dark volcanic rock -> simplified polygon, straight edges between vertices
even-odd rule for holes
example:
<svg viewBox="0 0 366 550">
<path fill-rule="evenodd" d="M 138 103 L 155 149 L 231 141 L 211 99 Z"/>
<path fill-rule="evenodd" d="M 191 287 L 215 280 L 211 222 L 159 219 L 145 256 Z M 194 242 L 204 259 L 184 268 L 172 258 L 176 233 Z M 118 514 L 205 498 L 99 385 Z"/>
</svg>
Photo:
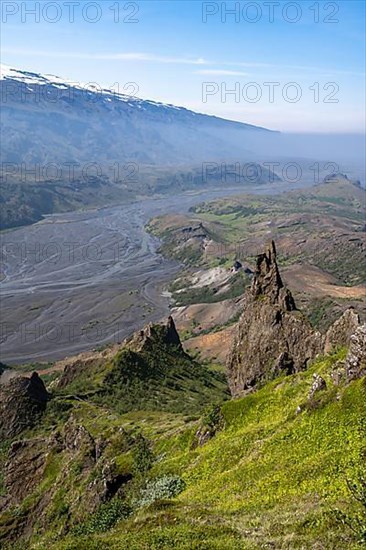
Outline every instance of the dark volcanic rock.
<svg viewBox="0 0 366 550">
<path fill-rule="evenodd" d="M 232 268 L 235 272 L 240 270 L 242 267 L 242 265 L 240 261 L 236 260 L 234 263 Z"/>
<path fill-rule="evenodd" d="M 339 319 L 335 321 L 333 325 L 328 329 L 325 341 L 324 352 L 328 353 L 335 350 L 340 347 L 349 347 L 351 337 L 360 325 L 360 320 L 359 316 L 352 307 L 347 309 Z"/>
<path fill-rule="evenodd" d="M 93 438 L 86 428 L 82 425 L 77 423 L 72 415 L 65 425 L 63 438 L 65 447 L 67 450 L 73 453 L 77 453 L 82 452 L 84 458 L 83 467 L 91 467 L 94 465 L 96 457 L 96 445 Z"/>
<path fill-rule="evenodd" d="M 158 344 L 162 344 L 165 346 L 172 346 L 178 349 L 184 353 L 178 332 L 177 332 L 173 318 L 169 316 L 166 324 L 149 324 L 144 329 L 137 333 L 130 339 L 125 342 L 125 345 L 137 352 L 148 350 Z"/>
<path fill-rule="evenodd" d="M 0 438 L 6 438 L 13 437 L 21 433 L 24 429 L 32 427 L 35 425 L 40 415 L 44 412 L 49 396 L 43 382 L 36 372 L 30 378 L 22 377 L 17 377 L 13 378 L 7 383 L 0 386 Z"/>
<path fill-rule="evenodd" d="M 323 349 L 323 338 L 321 334 L 313 330 L 309 321 L 297 310 L 291 292 L 285 288 L 280 275 L 276 260 L 276 250 L 273 241 L 267 253 L 258 256 L 256 272 L 250 290 L 246 293 L 244 310 L 238 323 L 234 344 L 228 359 L 227 368 L 227 375 L 230 389 L 233 396 L 237 396 L 254 387 L 259 382 L 276 376 L 282 372 L 289 374 L 306 368 L 308 361 L 314 359 Z"/>
<path fill-rule="evenodd" d="M 47 452 L 50 448 L 46 439 L 33 439 L 29 440 L 16 441 L 11 445 L 5 467 L 4 483 L 7 490 L 8 499 L 6 504 L 18 504 L 35 489 L 42 479 L 46 463 L 47 456 Z"/>
<path fill-rule="evenodd" d="M 280 275 L 276 260 L 276 250 L 274 241 L 273 240 L 267 252 L 258 256 L 257 260 L 255 276 L 252 283 L 251 294 L 256 297 L 263 296 L 268 297 L 271 304 L 278 304 L 285 311 L 291 311 L 296 309 L 295 303 L 290 291 L 285 288 Z"/>
</svg>

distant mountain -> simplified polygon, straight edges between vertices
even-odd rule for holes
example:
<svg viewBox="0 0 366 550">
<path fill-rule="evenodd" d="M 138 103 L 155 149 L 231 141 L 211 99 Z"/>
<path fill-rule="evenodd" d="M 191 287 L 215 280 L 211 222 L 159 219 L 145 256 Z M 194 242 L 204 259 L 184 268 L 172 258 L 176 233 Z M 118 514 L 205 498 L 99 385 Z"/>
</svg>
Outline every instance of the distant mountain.
<svg viewBox="0 0 366 550">
<path fill-rule="evenodd" d="M 265 134 L 273 133 L 263 128 L 193 112 L 185 108 L 141 99 L 116 92 L 112 90 L 72 83 L 55 76 L 24 71 L 1 65 L 0 91 L 2 112 L 1 127 L 2 158 L 4 162 L 45 163 L 75 163 L 96 162 L 100 164 L 116 161 L 123 162 L 129 161 L 143 164 L 164 165 L 193 163 L 218 159 L 229 159 L 242 160 L 242 155 L 250 149 L 251 136 L 258 133 Z"/>
<path fill-rule="evenodd" d="M 19 70 L 2 65 L 0 82 L 1 116 L 1 165 L 0 230 L 33 223 L 41 219 L 43 215 L 86 207 L 99 206 L 121 202 L 156 193 L 171 193 L 210 186 L 236 185 L 246 181 L 253 183 L 253 170 L 261 175 L 254 183 L 266 183 L 280 179 L 264 166 L 257 170 L 253 154 L 247 150 L 254 135 L 277 135 L 266 129 L 196 113 L 186 109 L 120 94 L 112 90 L 72 83 L 58 77 Z M 247 162 L 250 169 L 242 169 Z M 237 162 L 240 166 L 238 175 Z"/>
</svg>

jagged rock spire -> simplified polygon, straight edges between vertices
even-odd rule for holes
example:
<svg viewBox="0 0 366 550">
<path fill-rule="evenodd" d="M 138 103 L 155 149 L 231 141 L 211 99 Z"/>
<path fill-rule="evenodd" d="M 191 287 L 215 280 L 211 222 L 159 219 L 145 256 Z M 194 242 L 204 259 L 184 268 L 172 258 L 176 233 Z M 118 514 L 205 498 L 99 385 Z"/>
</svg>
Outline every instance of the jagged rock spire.
<svg viewBox="0 0 366 550">
<path fill-rule="evenodd" d="M 182 345 L 173 318 L 169 316 L 166 324 L 155 324 L 151 323 L 146 326 L 140 331 L 132 336 L 132 338 L 127 340 L 126 343 L 130 348 L 141 352 L 143 349 L 147 349 L 159 343 L 168 346 L 174 346 L 180 350 L 183 351 Z"/>
<path fill-rule="evenodd" d="M 171 315 L 170 317 L 169 315 L 166 327 L 166 343 L 175 345 L 179 347 L 181 347 L 181 343 L 179 335 L 176 329 L 176 327 L 173 319 Z"/>
<path fill-rule="evenodd" d="M 239 320 L 232 348 L 228 358 L 227 367 L 227 374 L 230 390 L 233 396 L 239 396 L 248 391 L 252 391 L 261 381 L 269 379 L 282 373 L 290 374 L 306 368 L 307 363 L 323 350 L 323 336 L 314 330 L 308 320 L 299 312 L 293 312 L 296 308 L 291 292 L 285 287 L 282 281 L 277 264 L 275 244 L 272 240 L 267 252 L 258 256 L 256 270 L 250 291 L 247 291 L 243 312 Z"/>
<path fill-rule="evenodd" d="M 290 291 L 285 288 L 279 271 L 276 259 L 277 256 L 275 242 L 272 240 L 268 250 L 264 253 L 257 256 L 256 269 L 251 288 L 252 295 L 256 297 L 263 295 L 267 296 L 272 304 L 280 304 L 286 311 L 290 311 L 296 309 L 294 300 Z"/>
</svg>

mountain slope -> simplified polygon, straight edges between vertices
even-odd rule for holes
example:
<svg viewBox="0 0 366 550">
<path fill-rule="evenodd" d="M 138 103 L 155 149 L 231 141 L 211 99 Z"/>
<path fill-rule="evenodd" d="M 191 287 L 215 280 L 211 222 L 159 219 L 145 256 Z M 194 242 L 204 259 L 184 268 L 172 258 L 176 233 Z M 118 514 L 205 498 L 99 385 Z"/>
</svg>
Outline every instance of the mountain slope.
<svg viewBox="0 0 366 550">
<path fill-rule="evenodd" d="M 22 532 L 27 548 L 78 549 L 169 550 L 173 547 L 185 550 L 237 550 L 269 548 L 311 549 L 315 546 L 335 550 L 357 547 L 355 534 L 338 521 L 335 509 L 339 508 L 353 519 L 363 510 L 352 498 L 347 486 L 347 479 L 354 480 L 364 470 L 366 402 L 365 378 L 348 380 L 342 365 L 347 351 L 343 349 L 332 355 L 318 360 L 306 371 L 289 376 L 281 376 L 251 395 L 224 403 L 217 414 L 214 409 L 198 422 L 185 417 L 159 412 L 119 414 L 107 407 L 98 407 L 84 400 L 75 401 L 69 410 L 60 402 L 46 413 L 43 424 L 22 442 L 11 446 L 5 471 L 6 488 L 11 488 L 11 506 L 0 517 L 0 535 L 6 548 L 14 548 L 14 541 Z M 218 428 L 215 434 L 202 445 L 197 445 L 197 435 L 207 423 Z M 315 374 L 326 380 L 326 387 L 310 396 Z M 334 386 L 334 372 L 343 374 Z"/>
<path fill-rule="evenodd" d="M 2 100 L 2 157 L 5 162 L 24 162 L 28 164 L 41 163 L 78 163 L 95 162 L 101 165 L 115 161 L 120 163 L 129 162 L 160 165 L 182 164 L 228 158 L 238 160 L 238 154 L 243 155 L 250 145 L 250 136 L 254 133 L 269 133 L 269 131 L 258 127 L 193 112 L 186 109 L 124 95 L 111 90 L 71 83 L 54 76 L 23 71 L 4 66 L 0 83 L 0 92 Z"/>
<path fill-rule="evenodd" d="M 302 330 L 290 342 L 288 330 L 278 337 L 278 348 L 262 339 L 261 346 L 254 342 L 259 367 L 263 369 L 286 348 L 295 368 L 279 368 L 271 373 L 275 379 L 261 376 L 249 395 L 228 401 L 226 380 L 220 370 L 198 363 L 185 353 L 171 317 L 165 325 L 150 325 L 113 349 L 66 361 L 64 371 L 56 375 L 46 391 L 37 376 L 12 378 L 0 388 L 3 419 L 12 414 L 10 429 L 4 429 L 0 449 L 0 541 L 4 549 L 17 547 L 67 549 L 177 549 L 187 550 L 283 548 L 356 548 L 357 539 L 365 539 L 365 511 L 350 494 L 346 482 L 357 488 L 365 476 L 366 426 L 365 346 L 366 328 L 353 310 L 348 310 L 330 329 L 317 347 L 319 336 L 302 317 Z M 264 308 L 281 306 L 289 315 L 296 312 L 291 294 L 282 284 L 273 243 L 268 254 L 260 254 L 252 287 L 256 299 L 244 301 L 236 343 L 242 358 L 249 359 L 250 343 L 241 329 L 244 322 L 260 333 L 255 322 L 256 300 Z M 302 359 L 295 364 L 303 349 L 303 335 L 318 348 L 304 365 Z M 41 387 L 41 406 L 24 422 L 24 403 L 30 411 Z M 36 381 L 37 392 L 19 396 L 18 385 L 27 388 Z M 233 395 L 237 395 L 230 368 L 227 376 Z M 245 377 L 249 361 L 236 365 Z M 324 349 L 331 352 L 321 357 Z"/>
</svg>

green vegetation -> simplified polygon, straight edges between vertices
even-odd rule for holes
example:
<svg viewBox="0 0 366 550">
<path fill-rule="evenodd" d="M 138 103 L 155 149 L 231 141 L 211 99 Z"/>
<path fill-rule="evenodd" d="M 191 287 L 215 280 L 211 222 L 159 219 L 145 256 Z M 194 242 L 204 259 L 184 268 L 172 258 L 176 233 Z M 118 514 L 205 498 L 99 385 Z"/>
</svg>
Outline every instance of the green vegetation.
<svg viewBox="0 0 366 550">
<path fill-rule="evenodd" d="M 90 400 L 71 400 L 73 423 L 84 427 L 92 437 L 108 442 L 98 462 L 89 463 L 87 439 L 75 455 L 66 450 L 59 454 L 50 453 L 43 480 L 34 493 L 19 507 L 14 508 L 0 518 L 0 532 L 7 525 L 16 525 L 49 494 L 50 500 L 44 520 L 39 519 L 27 548 L 35 549 L 47 547 L 57 550 L 93 548 L 138 549 L 252 549 L 265 547 L 300 549 L 314 548 L 314 544 L 333 549 L 356 548 L 362 528 L 360 505 L 349 490 L 347 480 L 365 477 L 364 454 L 366 450 L 366 387 L 364 378 L 335 386 L 331 375 L 347 350 L 340 350 L 335 354 L 319 359 L 306 371 L 270 381 L 255 393 L 206 408 L 199 420 L 185 414 L 146 409 L 122 412 L 112 397 L 112 386 L 119 397 L 121 391 L 114 378 L 109 397 L 101 406 Z M 113 464 L 113 478 L 129 479 L 112 498 L 92 511 L 90 491 L 106 464 Z M 41 427 L 33 432 L 37 437 L 58 429 L 63 430 L 65 412 L 63 408 L 57 421 L 57 403 L 67 398 L 60 396 L 48 412 Z M 326 380 L 327 388 L 317 393 L 310 402 L 307 398 L 315 372 Z M 211 437 L 203 446 L 197 446 L 196 433 L 203 426 L 211 429 Z M 125 359 L 117 356 L 114 366 L 124 377 Z M 189 404 L 193 398 L 183 385 L 179 391 Z M 354 485 L 353 495 L 363 495 L 364 486 Z M 145 375 L 147 366 L 143 364 L 135 366 Z M 52 431 L 47 416 L 52 415 Z"/>
<path fill-rule="evenodd" d="M 112 528 L 123 518 L 127 518 L 131 513 L 131 509 L 126 504 L 126 503 L 118 499 L 115 499 L 110 502 L 102 505 L 95 514 L 94 514 L 84 522 L 75 527 L 73 531 L 75 535 L 88 535 L 96 533 L 109 531 Z"/>
<path fill-rule="evenodd" d="M 336 510 L 336 514 L 340 522 L 348 528 L 352 530 L 360 544 L 366 544 L 366 480 L 365 473 L 363 470 L 356 479 L 347 482 L 349 490 L 353 498 L 360 508 L 352 514 L 345 513 L 340 510 Z"/>
<path fill-rule="evenodd" d="M 325 298 L 315 298 L 309 301 L 306 312 L 307 316 L 314 327 L 324 331 L 339 317 L 339 311 L 334 312 L 335 303 L 332 299 L 324 297 Z"/>
<path fill-rule="evenodd" d="M 114 359 L 106 365 L 96 366 L 94 370 L 90 369 L 86 372 L 81 372 L 60 392 L 59 396 L 72 394 L 104 407 L 108 407 L 120 413 L 135 410 L 154 410 L 189 414 L 202 412 L 206 405 L 213 400 L 221 400 L 228 397 L 227 383 L 223 374 L 195 362 L 179 348 L 174 346 L 166 346 L 157 340 L 154 344 L 145 348 L 138 352 L 128 349 L 124 349 L 116 355 Z"/>
</svg>

